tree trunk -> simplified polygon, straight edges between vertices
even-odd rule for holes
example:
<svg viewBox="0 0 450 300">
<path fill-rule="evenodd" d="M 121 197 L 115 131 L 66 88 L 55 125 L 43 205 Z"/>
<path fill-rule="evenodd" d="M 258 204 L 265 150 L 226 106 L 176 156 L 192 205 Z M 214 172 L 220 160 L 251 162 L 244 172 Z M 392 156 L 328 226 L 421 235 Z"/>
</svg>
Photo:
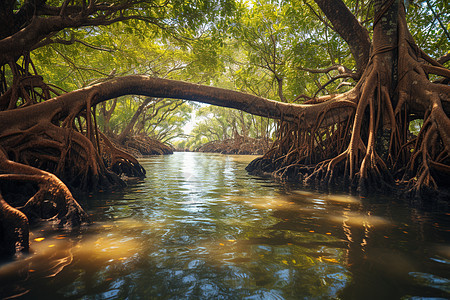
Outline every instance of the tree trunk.
<svg viewBox="0 0 450 300">
<path fill-rule="evenodd" d="M 150 101 L 152 101 L 152 98 L 146 97 L 135 112 L 131 119 L 127 125 L 123 130 L 119 136 L 117 138 L 119 142 L 119 143 L 123 143 L 127 137 L 131 134 L 132 130 L 138 119 L 141 114 Z"/>
<path fill-rule="evenodd" d="M 108 136 L 112 136 L 113 134 L 110 125 L 110 121 L 114 111 L 117 104 L 117 98 L 115 98 L 110 108 L 110 109 L 107 110 L 106 107 L 106 103 L 102 103 L 100 111 L 101 115 L 102 115 L 104 124 L 103 129 L 104 133 Z"/>
</svg>

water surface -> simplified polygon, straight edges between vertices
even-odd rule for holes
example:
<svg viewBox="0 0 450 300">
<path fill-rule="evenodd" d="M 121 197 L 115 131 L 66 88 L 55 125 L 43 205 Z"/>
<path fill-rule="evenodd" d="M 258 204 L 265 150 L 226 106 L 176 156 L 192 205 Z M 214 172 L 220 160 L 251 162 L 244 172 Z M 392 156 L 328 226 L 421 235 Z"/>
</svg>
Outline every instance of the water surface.
<svg viewBox="0 0 450 300">
<path fill-rule="evenodd" d="M 450 298 L 450 258 L 449 213 L 441 210 L 417 210 L 400 199 L 375 198 L 363 199 L 346 195 L 332 195 L 304 190 L 248 175 L 244 169 L 253 157 L 195 153 L 176 153 L 172 155 L 152 157 L 140 160 L 148 175 L 146 179 L 131 186 L 121 193 L 99 193 L 82 202 L 95 224 L 73 232 L 54 231 L 50 228 L 40 228 L 32 231 L 32 254 L 0 265 L 0 297 L 16 296 L 21 299 L 429 299 Z"/>
</svg>

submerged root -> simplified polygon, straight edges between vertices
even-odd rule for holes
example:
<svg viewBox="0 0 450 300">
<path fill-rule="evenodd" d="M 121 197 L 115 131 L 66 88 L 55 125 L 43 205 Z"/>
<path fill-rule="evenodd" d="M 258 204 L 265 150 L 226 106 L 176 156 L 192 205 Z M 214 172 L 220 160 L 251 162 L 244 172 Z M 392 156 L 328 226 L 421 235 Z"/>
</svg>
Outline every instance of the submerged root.
<svg viewBox="0 0 450 300">
<path fill-rule="evenodd" d="M 28 225 L 29 221 L 35 223 L 41 221 L 50 221 L 58 228 L 70 229 L 80 226 L 89 222 L 88 216 L 74 198 L 68 188 L 54 175 L 45 171 L 26 165 L 8 160 L 3 152 L 0 150 L 0 182 L 2 187 L 8 186 L 8 182 L 15 186 L 21 182 L 30 182 L 37 186 L 37 189 L 31 197 L 23 202 L 13 198 L 10 199 L 12 204 L 0 197 L 0 224 L 3 228 L 1 232 L 2 246 L 0 246 L 0 251 L 10 255 L 20 251 L 27 251 L 29 246 L 29 230 Z"/>
<path fill-rule="evenodd" d="M 37 185 L 37 190 L 32 197 L 24 203 L 16 203 L 16 208 L 26 214 L 29 219 L 48 220 L 52 221 L 59 227 L 70 228 L 78 226 L 88 221 L 87 215 L 78 203 L 73 197 L 66 185 L 54 175 L 45 171 L 33 167 L 8 160 L 0 150 L 0 171 L 4 174 L 0 174 L 0 181 L 27 182 L 31 182 Z"/>
<path fill-rule="evenodd" d="M 24 213 L 8 204 L 0 194 L 0 256 L 11 256 L 19 252 L 29 252 L 29 225 L 27 216 Z"/>
</svg>

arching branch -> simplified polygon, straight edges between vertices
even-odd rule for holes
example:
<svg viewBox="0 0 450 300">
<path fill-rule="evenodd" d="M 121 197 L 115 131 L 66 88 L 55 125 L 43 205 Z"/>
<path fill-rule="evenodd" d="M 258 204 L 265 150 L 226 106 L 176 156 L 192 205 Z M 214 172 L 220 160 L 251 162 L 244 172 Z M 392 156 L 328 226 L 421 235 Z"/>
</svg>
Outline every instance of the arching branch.
<svg viewBox="0 0 450 300">
<path fill-rule="evenodd" d="M 244 93 L 230 90 L 180 81 L 148 77 L 149 76 L 131 75 L 110 80 L 68 93 L 30 107 L 23 107 L 20 112 L 10 111 L 0 112 L 0 128 L 5 130 L 13 124 L 13 119 L 25 113 L 28 117 L 23 126 L 29 121 L 30 126 L 40 119 L 45 118 L 49 120 L 66 117 L 70 114 L 78 113 L 87 106 L 87 99 L 93 99 L 91 106 L 120 96 L 133 94 L 151 97 L 181 99 L 238 109 L 259 116 L 288 121 L 297 123 L 300 119 L 300 126 L 308 126 L 316 121 L 318 115 L 330 105 L 337 105 L 341 108 L 335 112 L 342 120 L 346 119 L 353 109 L 353 103 L 356 99 L 356 92 L 352 91 L 332 97 L 327 97 L 326 101 L 316 104 L 301 104 L 283 103 Z M 322 123 L 325 127 L 334 123 L 334 117 L 328 115 Z"/>
<path fill-rule="evenodd" d="M 437 61 L 438 63 L 443 64 L 444 64 L 450 60 L 450 52 L 448 53 L 447 54 L 440 57 Z"/>
</svg>

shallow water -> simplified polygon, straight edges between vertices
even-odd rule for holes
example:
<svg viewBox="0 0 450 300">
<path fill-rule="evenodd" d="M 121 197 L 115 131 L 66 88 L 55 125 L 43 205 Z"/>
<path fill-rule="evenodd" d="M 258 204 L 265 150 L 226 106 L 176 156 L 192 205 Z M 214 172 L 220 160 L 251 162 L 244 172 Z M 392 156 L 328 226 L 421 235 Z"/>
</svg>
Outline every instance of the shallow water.
<svg viewBox="0 0 450 300">
<path fill-rule="evenodd" d="M 248 175 L 244 169 L 253 157 L 195 153 L 177 153 L 173 155 L 149 157 L 140 161 L 147 171 L 147 178 L 119 193 L 99 194 L 82 201 L 95 224 L 74 232 L 55 231 L 50 228 L 40 228 L 32 231 L 32 254 L 0 265 L 0 294 L 1 298 L 17 296 L 21 299 L 300 299 L 406 299 L 450 298 L 450 254 L 449 213 L 445 211 L 420 211 L 398 199 L 364 198 L 313 192 Z"/>
</svg>

